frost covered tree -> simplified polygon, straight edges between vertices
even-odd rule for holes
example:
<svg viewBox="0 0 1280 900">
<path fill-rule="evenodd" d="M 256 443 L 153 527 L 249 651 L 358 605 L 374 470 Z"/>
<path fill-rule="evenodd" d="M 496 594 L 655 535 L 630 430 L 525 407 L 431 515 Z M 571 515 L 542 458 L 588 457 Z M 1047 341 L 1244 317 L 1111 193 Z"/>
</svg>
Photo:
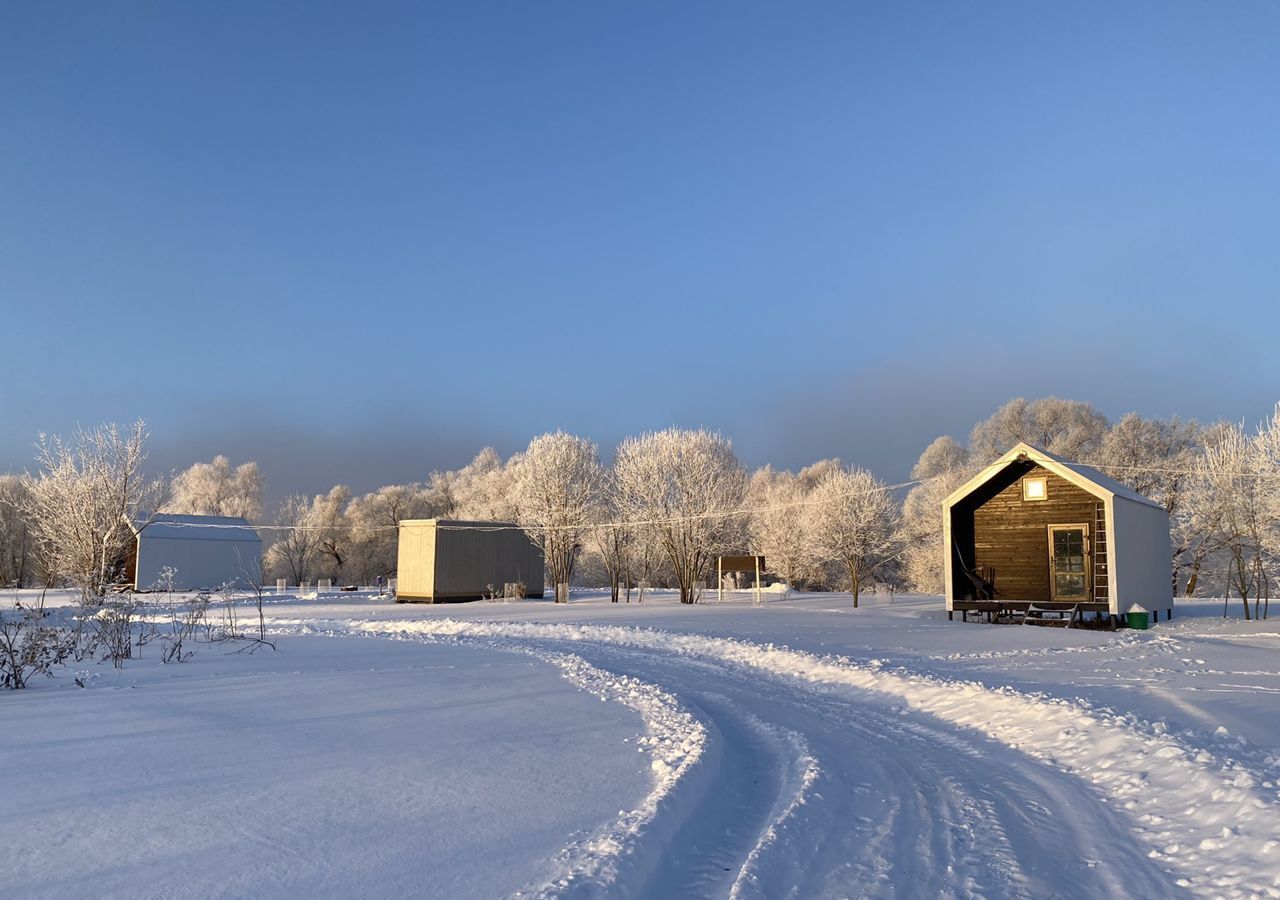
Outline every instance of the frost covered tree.
<svg viewBox="0 0 1280 900">
<path fill-rule="evenodd" d="M 296 494 L 288 497 L 283 501 L 276 516 L 275 524 L 288 527 L 281 531 L 266 552 L 265 561 L 268 570 L 273 574 L 287 579 L 290 584 L 298 585 L 310 579 L 319 551 L 318 534 L 310 528 L 311 501 L 304 495 Z"/>
<path fill-rule="evenodd" d="M 977 424 L 971 432 L 968 445 L 970 458 L 979 466 L 989 464 L 1017 443 L 1023 441 L 1073 461 L 1087 462 L 1100 447 L 1108 429 L 1107 418 L 1088 403 L 1051 397 L 1029 401 L 1019 398 L 1009 401 L 987 419 Z"/>
<path fill-rule="evenodd" d="M 567 587 L 572 576 L 575 561 L 587 533 L 593 509 L 599 500 L 603 475 L 596 445 L 586 439 L 558 431 L 535 438 L 513 466 L 511 490 L 519 524 L 527 526 L 530 539 L 542 549 L 548 573 L 555 588 L 557 604 L 568 602 Z"/>
<path fill-rule="evenodd" d="M 751 513 L 748 527 L 753 551 L 765 556 L 769 570 L 780 576 L 790 589 L 812 572 L 815 561 L 807 529 L 808 519 L 805 504 L 811 490 L 801 478 L 789 472 L 777 472 L 767 466 L 753 473 L 749 482 L 747 496 Z"/>
<path fill-rule="evenodd" d="M 1172 537 L 1171 574 L 1175 593 L 1185 579 L 1193 592 L 1210 545 L 1206 535 L 1192 530 L 1187 504 L 1196 465 L 1201 453 L 1202 429 L 1194 422 L 1183 422 L 1176 417 L 1168 420 L 1146 419 L 1136 413 L 1128 413 L 1109 430 L 1090 462 L 1106 474 L 1164 506 L 1170 517 Z"/>
<path fill-rule="evenodd" d="M 635 546 L 634 529 L 611 520 L 599 523 L 591 530 L 588 539 L 609 582 L 612 603 L 618 603 L 625 587 L 628 603 L 634 576 L 633 561 Z"/>
<path fill-rule="evenodd" d="M 600 497 L 595 507 L 595 522 L 587 537 L 589 545 L 595 552 L 609 582 L 612 602 L 618 603 L 624 585 L 630 603 L 630 589 L 635 576 L 635 551 L 636 537 L 634 529 L 624 522 L 625 514 L 618 503 L 616 474 L 612 468 L 602 469 Z"/>
<path fill-rule="evenodd" d="M 1233 588 L 1241 598 L 1246 620 L 1251 619 L 1250 596 L 1255 600 L 1254 614 L 1266 614 L 1259 606 L 1260 602 L 1269 587 L 1264 561 L 1265 535 L 1269 522 L 1268 500 L 1260 466 L 1260 441 L 1247 435 L 1242 425 L 1229 425 L 1216 429 L 1208 441 L 1199 462 L 1193 502 L 1198 530 L 1210 536 L 1225 558 L 1228 590 Z"/>
<path fill-rule="evenodd" d="M 1136 413 L 1129 413 L 1107 431 L 1098 450 L 1090 457 L 1089 462 L 1112 477 L 1162 505 L 1171 516 L 1179 509 L 1200 452 L 1201 428 L 1194 422 L 1184 422 L 1175 417 L 1167 420 L 1144 418 Z"/>
<path fill-rule="evenodd" d="M 142 468 L 146 458 L 145 445 L 148 433 L 140 420 L 125 430 L 113 424 L 76 432 L 70 440 L 41 435 L 38 445 L 38 472 L 29 482 L 21 510 L 36 541 L 44 548 L 52 568 L 80 591 L 82 603 L 90 604 L 99 602 L 134 538 L 128 522 L 143 520 L 157 508 L 163 497 L 163 482 L 145 479 Z"/>
<path fill-rule="evenodd" d="M 1277 403 L 1271 417 L 1261 425 L 1253 445 L 1255 459 L 1253 465 L 1259 479 L 1259 487 L 1262 493 L 1263 517 L 1262 542 L 1268 568 L 1268 587 L 1280 588 L 1280 533 L 1280 403 Z"/>
<path fill-rule="evenodd" d="M 370 584 L 376 576 L 391 576 L 395 571 L 397 562 L 399 522 L 406 519 L 431 518 L 439 514 L 431 505 L 429 492 L 420 484 L 388 485 L 351 500 L 345 515 L 350 527 L 350 567 L 362 584 Z"/>
<path fill-rule="evenodd" d="M 729 440 L 710 431 L 673 428 L 626 439 L 617 450 L 614 467 L 619 507 L 631 521 L 645 523 L 637 528 L 637 538 L 651 550 L 660 550 L 667 558 L 683 604 L 697 600 L 697 582 L 705 578 L 716 556 L 733 550 L 740 537 L 743 517 L 739 512 L 744 498 L 747 478 Z"/>
<path fill-rule="evenodd" d="M 218 455 L 209 463 L 196 463 L 173 479 L 166 511 L 181 514 L 240 517 L 253 521 L 262 515 L 263 480 L 256 462 L 246 462 L 232 469 L 227 456 Z"/>
<path fill-rule="evenodd" d="M 315 536 L 320 570 L 327 576 L 339 582 L 343 582 L 347 573 L 347 564 L 352 550 L 353 538 L 351 524 L 347 517 L 347 506 L 351 498 L 350 489 L 343 485 L 337 485 L 324 494 L 316 495 L 313 499 L 305 520 Z"/>
<path fill-rule="evenodd" d="M 912 480 L 922 482 L 911 488 L 905 499 L 902 512 L 903 574 L 915 590 L 931 593 L 941 593 L 944 587 L 943 558 L 942 504 L 946 497 L 974 473 L 967 449 L 948 435 L 934 440 L 921 455 L 911 472 Z"/>
<path fill-rule="evenodd" d="M 815 551 L 823 558 L 840 564 L 848 577 L 855 607 L 857 607 L 862 586 L 869 577 L 897 558 L 900 523 L 898 503 L 885 484 L 864 469 L 850 468 L 827 476 L 813 491 L 808 508 L 808 529 Z"/>
<path fill-rule="evenodd" d="M 807 494 L 830 475 L 844 470 L 844 463 L 838 458 L 830 458 L 813 463 L 801 469 L 796 476 L 798 482 L 803 491 Z"/>
<path fill-rule="evenodd" d="M 495 449 L 487 446 L 468 465 L 458 470 L 432 473 L 428 490 L 429 501 L 441 517 L 465 519 L 508 521 L 515 519 L 515 506 L 513 500 L 514 470 L 519 458 L 514 458 L 505 464 Z"/>
<path fill-rule="evenodd" d="M 23 512 L 27 500 L 28 484 L 22 477 L 14 475 L 0 475 L 0 587 L 26 587 L 32 577 L 35 567 L 35 550 L 34 541 Z"/>
</svg>

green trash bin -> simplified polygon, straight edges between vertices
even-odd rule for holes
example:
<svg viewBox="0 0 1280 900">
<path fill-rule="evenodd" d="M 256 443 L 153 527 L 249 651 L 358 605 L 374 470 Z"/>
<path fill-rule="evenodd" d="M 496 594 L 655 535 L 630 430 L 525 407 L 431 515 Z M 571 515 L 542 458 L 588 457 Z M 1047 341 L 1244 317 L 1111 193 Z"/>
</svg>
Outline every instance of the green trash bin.
<svg viewBox="0 0 1280 900">
<path fill-rule="evenodd" d="M 1131 611 L 1126 614 L 1127 624 L 1129 628 L 1144 630 L 1149 629 L 1149 613 L 1145 611 Z"/>
</svg>

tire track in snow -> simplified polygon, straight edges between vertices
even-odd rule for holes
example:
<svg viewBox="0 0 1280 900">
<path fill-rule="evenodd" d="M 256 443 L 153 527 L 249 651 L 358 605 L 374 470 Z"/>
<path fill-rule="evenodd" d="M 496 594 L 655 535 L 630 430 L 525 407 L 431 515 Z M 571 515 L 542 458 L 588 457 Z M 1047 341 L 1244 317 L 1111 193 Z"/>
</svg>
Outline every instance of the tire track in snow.
<svg viewBox="0 0 1280 900">
<path fill-rule="evenodd" d="M 878 709 L 848 694 L 801 692 L 785 681 L 759 678 L 723 663 L 653 653 L 644 674 L 696 707 L 697 685 L 711 683 L 717 691 L 734 690 L 742 707 L 761 711 L 782 728 L 803 733 L 815 756 L 825 761 L 802 807 L 780 826 L 750 879 L 739 879 L 745 897 L 1050 897 L 1070 884 L 1069 895 L 1121 897 L 1174 897 L 1181 893 L 1169 875 L 1131 847 L 1107 847 L 1107 837 L 1126 832 L 1116 813 L 1086 793 L 1083 798 L 1074 778 L 1053 774 L 1023 755 L 977 736 L 971 738 L 898 709 Z M 633 672 L 645 659 L 638 653 L 624 658 L 624 667 Z M 1061 811 L 1051 820 L 1041 816 L 1050 805 Z M 617 650 L 612 659 L 595 658 L 599 664 L 617 665 Z M 668 675 L 657 668 L 659 659 L 672 670 Z"/>
<path fill-rule="evenodd" d="M 817 760 L 810 754 L 808 744 L 798 732 L 772 725 L 750 714 L 749 721 L 762 733 L 781 743 L 788 745 L 787 770 L 770 823 L 761 834 L 740 869 L 729 891 L 729 897 L 734 900 L 758 894 L 761 890 L 759 871 L 762 856 L 778 839 L 780 830 L 805 802 L 821 770 Z"/>
<path fill-rule="evenodd" d="M 990 690 L 978 684 L 882 670 L 880 666 L 729 639 L 603 625 L 458 621 L 449 618 L 410 622 L 351 622 L 334 624 L 355 632 L 488 638 L 637 648 L 671 656 L 704 659 L 773 677 L 813 695 L 856 689 L 861 699 L 899 707 L 906 714 L 926 713 L 935 719 L 976 732 L 1082 780 L 1128 819 L 1129 831 L 1147 844 L 1150 858 L 1180 875 L 1178 884 L 1199 894 L 1219 896 L 1280 896 L 1280 878 L 1275 857 L 1280 843 L 1275 790 L 1264 788 L 1242 767 L 1142 726 L 1135 718 L 1098 713 L 1067 701 L 1038 698 L 1009 689 Z M 1056 803 L 1072 804 L 1070 793 L 1060 789 Z M 950 812 L 954 820 L 964 821 L 964 809 Z M 971 818 L 985 818 L 977 807 Z"/>
</svg>

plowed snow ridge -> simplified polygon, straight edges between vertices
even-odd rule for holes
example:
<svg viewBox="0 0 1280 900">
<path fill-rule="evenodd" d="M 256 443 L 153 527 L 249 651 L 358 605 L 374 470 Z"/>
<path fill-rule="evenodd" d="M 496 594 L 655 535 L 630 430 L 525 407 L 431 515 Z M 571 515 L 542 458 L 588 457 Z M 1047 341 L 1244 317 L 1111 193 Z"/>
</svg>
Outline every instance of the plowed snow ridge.
<svg viewBox="0 0 1280 900">
<path fill-rule="evenodd" d="M 1026 694 L 1009 688 L 991 689 L 979 684 L 881 669 L 875 661 L 864 663 L 840 657 L 823 657 L 773 645 L 722 638 L 616 626 L 433 619 L 411 622 L 298 620 L 279 624 L 385 636 L 417 636 L 595 644 L 637 648 L 671 655 L 711 659 L 780 678 L 805 691 L 858 690 L 871 702 L 880 702 L 978 732 L 1087 782 L 1132 823 L 1132 834 L 1150 848 L 1149 857 L 1179 875 L 1178 884 L 1198 894 L 1217 897 L 1280 896 L 1280 794 L 1271 782 L 1262 782 L 1238 762 L 1183 744 L 1157 727 L 1133 717 L 1100 712 L 1069 701 Z"/>
</svg>

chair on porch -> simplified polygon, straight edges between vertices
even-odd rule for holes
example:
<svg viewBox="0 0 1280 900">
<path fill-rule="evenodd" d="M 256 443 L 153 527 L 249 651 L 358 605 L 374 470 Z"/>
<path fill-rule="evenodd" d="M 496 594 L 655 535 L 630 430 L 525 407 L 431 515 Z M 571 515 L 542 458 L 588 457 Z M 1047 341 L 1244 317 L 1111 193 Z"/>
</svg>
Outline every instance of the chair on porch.
<svg viewBox="0 0 1280 900">
<path fill-rule="evenodd" d="M 1000 593 L 996 587 L 996 571 L 994 567 L 983 565 L 977 565 L 972 571 L 962 564 L 963 572 L 973 586 L 975 599 L 985 607 L 981 609 L 973 610 L 980 617 L 985 611 L 989 622 L 994 621 L 999 611 L 991 606 Z M 968 610 L 962 614 L 962 621 L 967 621 Z"/>
</svg>

